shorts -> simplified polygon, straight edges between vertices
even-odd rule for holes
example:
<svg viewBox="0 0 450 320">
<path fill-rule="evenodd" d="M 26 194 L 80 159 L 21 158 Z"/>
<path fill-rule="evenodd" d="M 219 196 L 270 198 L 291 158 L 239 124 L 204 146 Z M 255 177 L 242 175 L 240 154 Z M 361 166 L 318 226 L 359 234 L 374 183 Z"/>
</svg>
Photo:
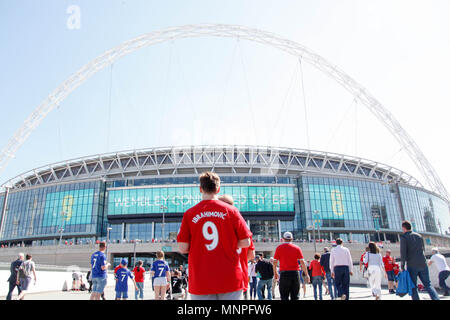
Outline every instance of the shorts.
<svg viewBox="0 0 450 320">
<path fill-rule="evenodd" d="M 393 270 L 389 271 L 386 272 L 388 277 L 388 281 L 395 281 L 395 274 Z"/>
<path fill-rule="evenodd" d="M 116 291 L 116 299 L 121 299 L 119 298 L 128 299 L 128 291 Z"/>
<path fill-rule="evenodd" d="M 212 294 L 202 295 L 190 294 L 191 298 L 191 300 L 241 300 L 242 290 L 238 291 L 233 292 L 218 294 Z"/>
<path fill-rule="evenodd" d="M 92 285 L 93 283 L 92 291 L 96 293 L 103 293 L 107 283 L 107 279 L 105 278 L 92 278 Z"/>
<path fill-rule="evenodd" d="M 167 278 L 165 277 L 155 277 L 154 279 L 153 286 L 167 286 L 168 282 L 167 283 Z"/>
<path fill-rule="evenodd" d="M 20 290 L 22 291 L 26 291 L 28 290 L 31 283 L 32 279 L 31 277 L 28 277 L 24 278 L 20 278 L 19 281 Z"/>
</svg>

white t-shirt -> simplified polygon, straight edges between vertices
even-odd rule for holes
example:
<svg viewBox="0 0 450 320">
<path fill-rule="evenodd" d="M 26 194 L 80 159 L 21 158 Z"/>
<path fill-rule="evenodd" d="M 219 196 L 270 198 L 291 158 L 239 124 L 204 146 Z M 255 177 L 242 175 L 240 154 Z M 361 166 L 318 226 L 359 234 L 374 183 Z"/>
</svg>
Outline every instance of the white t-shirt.
<svg viewBox="0 0 450 320">
<path fill-rule="evenodd" d="M 436 253 L 438 254 L 434 254 L 431 258 L 431 260 L 438 270 L 438 272 L 445 271 L 445 270 L 450 271 L 450 269 L 446 261 L 444 256 L 442 254 Z"/>
<path fill-rule="evenodd" d="M 248 272 L 250 277 L 256 277 L 255 266 L 256 265 L 250 262 L 248 264 Z"/>
</svg>

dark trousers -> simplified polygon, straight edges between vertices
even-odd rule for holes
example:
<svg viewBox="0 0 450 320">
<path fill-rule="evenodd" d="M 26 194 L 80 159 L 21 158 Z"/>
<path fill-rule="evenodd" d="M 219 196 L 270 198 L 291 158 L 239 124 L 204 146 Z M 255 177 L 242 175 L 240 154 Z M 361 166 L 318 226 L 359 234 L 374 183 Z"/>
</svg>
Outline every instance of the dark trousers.
<svg viewBox="0 0 450 320">
<path fill-rule="evenodd" d="M 250 297 L 252 298 L 256 298 L 257 286 L 257 277 L 252 277 L 252 282 L 250 284 Z"/>
<path fill-rule="evenodd" d="M 7 295 L 6 300 L 11 300 L 12 296 L 12 294 L 15 288 L 17 287 L 18 293 L 19 295 L 21 292 L 20 286 L 15 283 L 17 282 L 11 281 L 9 283 L 9 291 Z"/>
<path fill-rule="evenodd" d="M 420 298 L 418 294 L 417 283 L 417 278 L 419 277 L 424 287 L 432 300 L 440 300 L 436 291 L 431 285 L 430 279 L 429 276 L 429 271 L 428 267 L 423 268 L 425 269 L 419 269 L 410 267 L 406 267 L 410 275 L 411 279 L 414 284 L 415 288 L 412 289 L 412 300 L 420 300 Z"/>
<path fill-rule="evenodd" d="M 443 294 L 447 295 L 450 293 L 450 289 L 446 284 L 446 280 L 450 275 L 450 271 L 446 270 L 442 271 L 441 271 L 438 276 L 439 278 L 439 285 L 443 290 L 444 288 L 445 293 Z"/>
<path fill-rule="evenodd" d="M 349 267 L 347 266 L 335 266 L 334 269 L 335 278 L 335 283 L 337 291 L 337 297 L 341 297 L 344 293 L 346 296 L 346 300 L 349 300 L 349 288 L 350 280 Z"/>
<path fill-rule="evenodd" d="M 279 288 L 281 300 L 294 300 L 298 300 L 299 298 L 300 283 L 299 276 L 299 271 L 282 271 L 280 274 Z"/>
</svg>

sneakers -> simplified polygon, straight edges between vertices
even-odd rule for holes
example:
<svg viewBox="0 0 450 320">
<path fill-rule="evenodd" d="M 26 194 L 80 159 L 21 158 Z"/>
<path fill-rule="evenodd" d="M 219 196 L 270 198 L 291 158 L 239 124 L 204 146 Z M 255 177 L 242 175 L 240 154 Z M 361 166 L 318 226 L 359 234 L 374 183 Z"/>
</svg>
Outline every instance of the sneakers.
<svg viewBox="0 0 450 320">
<path fill-rule="evenodd" d="M 341 300 L 346 300 L 346 296 L 347 295 L 343 294 L 342 293 Z"/>
<path fill-rule="evenodd" d="M 391 294 L 395 294 L 395 290 L 394 289 L 390 289 L 389 292 Z"/>
</svg>

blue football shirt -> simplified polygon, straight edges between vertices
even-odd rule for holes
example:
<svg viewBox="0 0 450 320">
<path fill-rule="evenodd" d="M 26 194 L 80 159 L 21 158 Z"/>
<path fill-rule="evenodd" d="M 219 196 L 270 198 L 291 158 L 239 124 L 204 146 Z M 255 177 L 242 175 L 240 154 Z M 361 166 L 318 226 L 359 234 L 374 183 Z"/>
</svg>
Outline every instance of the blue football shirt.
<svg viewBox="0 0 450 320">
<path fill-rule="evenodd" d="M 92 274 L 92 278 L 106 278 L 107 276 L 107 271 L 102 269 L 101 267 L 106 265 L 106 258 L 105 254 L 101 251 L 96 251 L 91 257 Z"/>
<path fill-rule="evenodd" d="M 121 292 L 127 292 L 128 290 L 128 278 L 133 278 L 133 276 L 131 272 L 126 268 L 119 268 L 115 274 L 116 282 L 115 290 Z"/>
<path fill-rule="evenodd" d="M 166 272 L 169 271 L 169 267 L 165 261 L 161 260 L 157 260 L 153 262 L 151 270 L 155 272 L 154 277 L 154 278 L 161 277 L 166 277 Z"/>
</svg>

